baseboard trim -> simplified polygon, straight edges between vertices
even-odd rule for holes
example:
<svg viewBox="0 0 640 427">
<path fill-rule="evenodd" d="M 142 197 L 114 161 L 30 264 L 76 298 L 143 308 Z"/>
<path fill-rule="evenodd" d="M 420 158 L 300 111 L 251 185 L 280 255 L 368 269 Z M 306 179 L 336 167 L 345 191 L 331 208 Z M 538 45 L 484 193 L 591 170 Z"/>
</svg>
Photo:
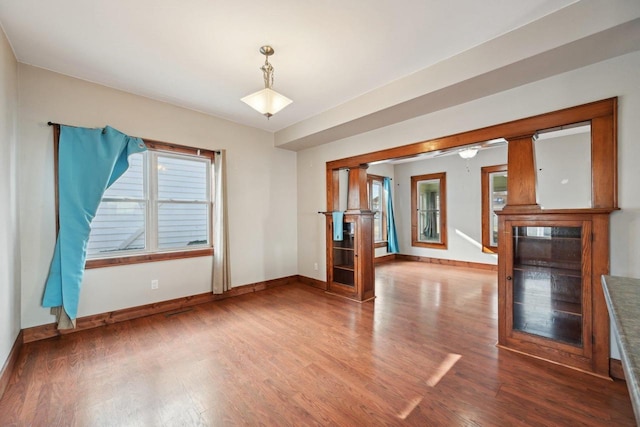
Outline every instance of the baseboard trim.
<svg viewBox="0 0 640 427">
<path fill-rule="evenodd" d="M 134 307 L 78 318 L 75 329 L 58 330 L 56 323 L 47 324 L 24 329 L 22 333 L 22 342 L 26 343 L 68 334 L 84 330 L 121 322 L 134 319 L 181 309 L 192 306 L 225 299 L 284 285 L 299 281 L 298 275 L 281 278 L 235 287 L 223 294 L 215 295 L 210 292 Z"/>
<path fill-rule="evenodd" d="M 450 266 L 471 268 L 487 270 L 493 271 L 497 271 L 497 265 L 455 260 L 444 259 L 425 257 L 409 255 L 400 254 L 396 254 L 396 259 L 402 261 L 414 261 L 442 265 Z"/>
<path fill-rule="evenodd" d="M 522 355 L 528 357 L 539 360 L 556 365 L 560 366 L 587 374 L 603 379 L 610 381 L 614 381 L 610 376 L 591 371 L 567 364 L 535 355 L 519 350 L 496 343 L 496 347 L 508 351 Z"/>
<path fill-rule="evenodd" d="M 20 331 L 15 341 L 0 373 L 0 399 L 2 398 L 6 389 L 8 385 L 12 374 L 16 365 L 23 343 L 23 333 L 24 332 Z"/>
<path fill-rule="evenodd" d="M 609 358 L 609 372 L 611 377 L 617 380 L 619 380 L 626 381 L 626 380 L 621 360 Z"/>
<path fill-rule="evenodd" d="M 357 303 L 362 304 L 373 300 L 377 297 L 374 296 L 363 300 L 361 300 L 337 293 L 331 292 L 327 290 L 324 294 L 329 295 L 340 298 Z"/>
<path fill-rule="evenodd" d="M 326 281 L 323 281 L 304 276 L 298 275 L 297 277 L 299 282 L 310 286 L 316 288 L 326 291 L 328 288 Z"/>
<path fill-rule="evenodd" d="M 451 266 L 473 268 L 493 271 L 497 271 L 497 265 L 479 263 L 464 261 L 451 260 L 416 256 L 399 254 L 388 254 L 374 258 L 374 265 L 382 263 L 397 261 L 412 261 Z M 305 276 L 297 275 L 298 281 L 304 284 L 326 291 L 328 290 L 327 282 Z"/>
<path fill-rule="evenodd" d="M 385 254 L 387 255 L 377 256 L 379 257 L 374 257 L 374 265 L 377 264 L 393 261 L 397 259 L 396 254 Z"/>
</svg>

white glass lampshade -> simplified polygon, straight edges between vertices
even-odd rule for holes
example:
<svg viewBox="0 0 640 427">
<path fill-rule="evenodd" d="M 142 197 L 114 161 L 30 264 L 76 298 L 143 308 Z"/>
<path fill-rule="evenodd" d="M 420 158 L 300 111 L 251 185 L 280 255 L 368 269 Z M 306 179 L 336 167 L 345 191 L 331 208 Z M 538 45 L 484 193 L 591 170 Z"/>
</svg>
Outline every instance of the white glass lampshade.
<svg viewBox="0 0 640 427">
<path fill-rule="evenodd" d="M 474 147 L 472 148 L 467 148 L 461 149 L 458 153 L 461 158 L 465 159 L 469 159 L 474 158 L 478 151 L 478 149 Z"/>
<path fill-rule="evenodd" d="M 293 101 L 269 88 L 266 88 L 251 94 L 241 99 L 244 102 L 265 116 L 270 117 L 289 105 Z"/>
</svg>

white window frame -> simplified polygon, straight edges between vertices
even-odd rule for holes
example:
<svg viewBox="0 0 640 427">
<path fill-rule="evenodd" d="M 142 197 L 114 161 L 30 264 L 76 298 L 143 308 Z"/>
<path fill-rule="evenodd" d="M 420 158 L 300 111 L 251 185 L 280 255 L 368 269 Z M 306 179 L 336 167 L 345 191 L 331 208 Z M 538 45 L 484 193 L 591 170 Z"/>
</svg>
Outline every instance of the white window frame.
<svg viewBox="0 0 640 427">
<path fill-rule="evenodd" d="M 384 186 L 384 181 L 385 177 L 383 176 L 368 174 L 367 178 L 368 186 L 367 184 L 369 208 L 374 212 L 374 231 L 375 229 L 375 222 L 379 222 L 379 227 L 381 234 L 380 239 L 376 239 L 375 232 L 373 238 L 375 247 L 385 247 L 387 244 L 387 219 L 386 221 L 387 213 L 386 208 L 388 193 L 387 195 Z M 373 186 L 378 184 L 380 185 L 380 210 L 373 211 L 373 204 L 372 200 L 373 196 Z"/>
<path fill-rule="evenodd" d="M 145 139 L 144 141 L 149 150 L 143 153 L 144 183 L 144 200 L 132 198 L 104 198 L 105 201 L 139 201 L 145 204 L 145 250 L 124 250 L 111 252 L 107 254 L 96 254 L 87 258 L 85 269 L 117 265 L 122 265 L 184 258 L 213 255 L 213 217 L 214 189 L 213 180 L 214 174 L 213 167 L 214 151 L 174 145 Z M 158 247 L 158 203 L 163 201 L 174 203 L 197 204 L 206 204 L 208 213 L 207 230 L 208 244 L 185 246 L 162 249 Z M 207 201 L 174 200 L 169 199 L 158 201 L 158 174 L 150 171 L 157 171 L 158 157 L 190 158 L 206 163 L 207 169 L 206 189 Z"/>
</svg>

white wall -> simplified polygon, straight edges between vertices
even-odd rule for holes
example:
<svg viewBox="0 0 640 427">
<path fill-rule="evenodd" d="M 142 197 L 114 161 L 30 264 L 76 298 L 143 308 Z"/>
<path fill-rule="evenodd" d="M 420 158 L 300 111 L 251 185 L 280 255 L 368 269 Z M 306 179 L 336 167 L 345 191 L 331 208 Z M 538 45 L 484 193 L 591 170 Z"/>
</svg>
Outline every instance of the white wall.
<svg viewBox="0 0 640 427">
<path fill-rule="evenodd" d="M 275 148 L 272 134 L 192 111 L 26 65 L 19 64 L 20 209 L 22 248 L 22 328 L 53 322 L 53 317 L 40 305 L 44 285 L 55 242 L 52 128 L 46 125 L 47 121 L 87 127 L 101 127 L 108 124 L 130 135 L 202 148 L 227 150 L 231 275 L 232 285 L 237 286 L 297 274 L 296 153 Z M 212 257 L 196 258 L 87 270 L 81 294 L 78 317 L 211 291 Z M 159 279 L 159 289 L 151 291 L 150 284 L 151 279 Z"/>
<path fill-rule="evenodd" d="M 640 145 L 637 141 L 640 130 L 640 122 L 636 119 L 640 111 L 640 86 L 637 81 L 640 68 L 640 53 L 636 52 L 470 102 L 370 132 L 298 152 L 299 241 L 298 266 L 299 274 L 325 280 L 324 228 L 322 217 L 311 213 L 325 209 L 325 162 L 488 126 L 615 96 L 619 97 L 618 145 L 619 161 L 619 203 L 622 210 L 612 215 L 611 239 L 611 274 L 640 278 L 640 263 L 637 255 L 640 251 L 640 169 L 636 166 L 640 155 Z M 319 262 L 321 267 L 315 272 L 310 268 L 314 262 Z"/>
<path fill-rule="evenodd" d="M 481 167 L 507 163 L 507 150 L 505 146 L 478 151 L 476 157 L 467 161 L 454 154 L 415 162 L 396 164 L 395 169 L 395 201 L 396 223 L 401 254 L 474 262 L 488 264 L 497 264 L 497 255 L 482 253 Z M 411 246 L 411 177 L 414 176 L 440 172 L 446 172 L 446 195 L 447 249 L 436 249 Z"/>
<path fill-rule="evenodd" d="M 18 211 L 17 132 L 18 95 L 17 88 L 17 63 L 10 46 L 2 29 L 0 28 L 0 185 L 0 242 L 0 371 L 4 365 L 20 329 L 20 246 L 18 220 Z"/>
<path fill-rule="evenodd" d="M 394 165 L 390 163 L 380 163 L 378 164 L 370 165 L 367 169 L 367 174 L 371 174 L 376 175 L 392 178 L 393 180 L 394 174 Z"/>
<path fill-rule="evenodd" d="M 534 148 L 536 167 L 536 193 L 537 203 L 544 209 L 588 208 L 592 206 L 591 194 L 592 190 L 591 161 L 591 134 L 589 132 L 544 139 L 540 139 L 534 142 Z M 566 159 L 572 159 L 568 163 Z"/>
</svg>

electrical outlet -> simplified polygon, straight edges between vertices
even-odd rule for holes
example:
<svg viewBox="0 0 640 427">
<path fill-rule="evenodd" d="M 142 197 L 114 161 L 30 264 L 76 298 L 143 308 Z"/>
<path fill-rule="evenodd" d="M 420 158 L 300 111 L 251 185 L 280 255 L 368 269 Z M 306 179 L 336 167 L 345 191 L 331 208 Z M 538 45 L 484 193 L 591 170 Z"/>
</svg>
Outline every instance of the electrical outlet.
<svg viewBox="0 0 640 427">
<path fill-rule="evenodd" d="M 158 289 L 159 283 L 160 282 L 156 279 L 155 279 L 151 281 L 151 289 Z"/>
<path fill-rule="evenodd" d="M 318 263 L 314 263 L 314 270 L 317 271 L 318 269 Z"/>
</svg>

